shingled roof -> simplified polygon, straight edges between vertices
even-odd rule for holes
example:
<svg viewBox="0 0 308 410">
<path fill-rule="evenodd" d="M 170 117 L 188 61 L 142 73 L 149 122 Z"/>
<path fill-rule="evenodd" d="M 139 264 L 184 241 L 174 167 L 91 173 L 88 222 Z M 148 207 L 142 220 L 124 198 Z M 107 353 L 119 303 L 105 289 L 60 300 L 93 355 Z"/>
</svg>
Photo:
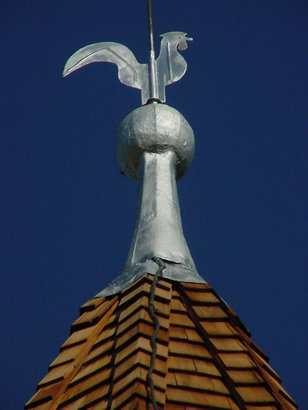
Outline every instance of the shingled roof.
<svg viewBox="0 0 308 410">
<path fill-rule="evenodd" d="M 269 366 L 267 357 L 253 342 L 248 331 L 234 312 L 217 294 L 211 285 L 179 282 L 158 278 L 157 285 L 149 273 L 116 295 L 91 299 L 80 308 L 80 316 L 71 326 L 71 335 L 62 346 L 59 355 L 50 365 L 48 373 L 40 382 L 36 392 L 26 405 L 26 409 L 151 409 L 156 408 L 163 409 L 296 409 L 297 405 L 281 385 L 281 380 L 275 371 Z"/>
</svg>

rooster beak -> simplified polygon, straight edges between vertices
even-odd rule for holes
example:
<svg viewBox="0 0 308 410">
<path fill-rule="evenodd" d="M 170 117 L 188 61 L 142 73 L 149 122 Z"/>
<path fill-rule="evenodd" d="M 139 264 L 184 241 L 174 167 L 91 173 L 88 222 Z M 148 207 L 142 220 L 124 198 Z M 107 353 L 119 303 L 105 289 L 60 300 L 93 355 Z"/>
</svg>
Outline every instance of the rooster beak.
<svg viewBox="0 0 308 410">
<path fill-rule="evenodd" d="M 193 38 L 189 37 L 185 37 L 185 40 L 188 41 L 193 41 Z"/>
</svg>

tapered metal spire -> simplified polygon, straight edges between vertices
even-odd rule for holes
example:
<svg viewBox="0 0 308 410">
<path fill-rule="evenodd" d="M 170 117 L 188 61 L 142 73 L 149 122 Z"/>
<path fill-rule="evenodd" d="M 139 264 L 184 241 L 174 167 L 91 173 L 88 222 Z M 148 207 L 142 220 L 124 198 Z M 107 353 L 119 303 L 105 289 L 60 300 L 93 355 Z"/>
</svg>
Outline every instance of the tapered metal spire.
<svg viewBox="0 0 308 410">
<path fill-rule="evenodd" d="M 124 119 L 119 127 L 117 139 L 117 157 L 121 170 L 128 176 L 140 185 L 135 229 L 124 272 L 97 296 L 116 294 L 145 273 L 154 274 L 157 270 L 156 258 L 160 258 L 165 265 L 161 276 L 183 282 L 204 282 L 197 272 L 183 233 L 176 185 L 176 181 L 186 172 L 190 165 L 194 154 L 194 134 L 189 124 L 178 111 L 162 103 L 166 101 L 165 87 L 181 78 L 186 73 L 187 63 L 178 51 L 187 49 L 187 41 L 193 40 L 181 32 L 171 32 L 162 35 L 161 47 L 159 57 L 155 59 L 151 2 L 147 0 L 150 54 L 149 64 L 139 64 L 130 50 L 122 44 L 111 42 L 103 42 L 84 47 L 72 55 L 65 66 L 62 76 L 66 76 L 76 70 L 92 62 L 110 62 L 118 65 L 118 79 L 124 84 L 141 90 L 143 106 L 135 110 Z"/>
<path fill-rule="evenodd" d="M 103 291 L 96 296 L 104 296 L 118 292 L 146 273 L 154 274 L 157 270 L 157 264 L 153 261 L 153 257 L 158 257 L 164 261 L 166 266 L 161 276 L 178 281 L 201 283 L 205 282 L 197 272 L 183 233 L 176 184 L 176 179 L 180 178 L 190 166 L 194 152 L 194 135 L 190 126 L 183 116 L 176 110 L 164 104 L 154 103 L 135 109 L 122 122 L 119 128 L 117 142 L 117 157 L 120 167 L 124 173 L 139 184 L 139 194 L 135 229 L 124 272 L 121 276 L 116 279 Z"/>
</svg>

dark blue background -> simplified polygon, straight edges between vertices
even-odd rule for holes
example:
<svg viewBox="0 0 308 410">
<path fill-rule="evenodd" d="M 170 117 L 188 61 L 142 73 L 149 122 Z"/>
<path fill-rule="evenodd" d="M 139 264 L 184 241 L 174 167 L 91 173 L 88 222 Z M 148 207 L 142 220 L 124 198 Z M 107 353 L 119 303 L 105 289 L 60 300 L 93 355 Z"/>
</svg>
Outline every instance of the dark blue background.
<svg viewBox="0 0 308 410">
<path fill-rule="evenodd" d="M 115 157 L 115 135 L 120 121 L 141 103 L 139 92 L 119 84 L 116 66 L 105 64 L 90 65 L 63 80 L 60 73 L 71 54 L 84 45 L 102 41 L 119 41 L 131 48 L 140 62 L 147 62 L 148 51 L 146 1 L 8 0 L 1 3 L 1 131 L 1 303 L 1 409 L 20 409 L 31 395 L 69 333 L 70 325 L 78 315 L 78 308 L 122 272 L 133 232 L 137 186 L 119 173 Z M 307 84 L 304 74 L 307 70 L 306 48 L 308 7 L 306 1 L 240 0 L 197 1 L 153 0 L 153 14 L 156 46 L 159 50 L 158 34 L 180 29 L 195 38 L 184 55 L 188 63 L 188 72 L 181 81 L 167 88 L 167 102 L 185 116 L 195 131 L 196 153 L 192 168 L 178 185 L 185 236 L 199 272 L 235 310 L 252 333 L 254 340 L 270 357 L 270 363 L 282 378 L 284 387 L 303 408 L 308 408 L 307 389 L 307 132 Z"/>
</svg>

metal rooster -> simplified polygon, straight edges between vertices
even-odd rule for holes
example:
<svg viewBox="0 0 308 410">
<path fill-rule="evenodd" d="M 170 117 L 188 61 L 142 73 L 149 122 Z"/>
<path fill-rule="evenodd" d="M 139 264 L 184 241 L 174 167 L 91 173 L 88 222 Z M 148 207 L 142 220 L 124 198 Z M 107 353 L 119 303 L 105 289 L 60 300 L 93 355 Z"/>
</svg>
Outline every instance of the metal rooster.
<svg viewBox="0 0 308 410">
<path fill-rule="evenodd" d="M 118 77 L 121 82 L 126 85 L 141 90 L 141 96 L 143 105 L 152 100 L 162 102 L 166 102 L 165 91 L 166 86 L 181 79 L 186 72 L 187 64 L 185 60 L 178 50 L 185 50 L 187 47 L 187 41 L 192 41 L 192 38 L 186 37 L 186 33 L 180 32 L 170 32 L 162 35 L 161 47 L 159 56 L 156 60 L 150 57 L 150 64 L 139 64 L 131 50 L 122 44 L 114 42 L 101 42 L 86 46 L 77 51 L 70 57 L 65 66 L 63 73 L 63 77 L 88 64 L 95 62 L 107 62 L 116 64 L 118 67 Z"/>
</svg>

